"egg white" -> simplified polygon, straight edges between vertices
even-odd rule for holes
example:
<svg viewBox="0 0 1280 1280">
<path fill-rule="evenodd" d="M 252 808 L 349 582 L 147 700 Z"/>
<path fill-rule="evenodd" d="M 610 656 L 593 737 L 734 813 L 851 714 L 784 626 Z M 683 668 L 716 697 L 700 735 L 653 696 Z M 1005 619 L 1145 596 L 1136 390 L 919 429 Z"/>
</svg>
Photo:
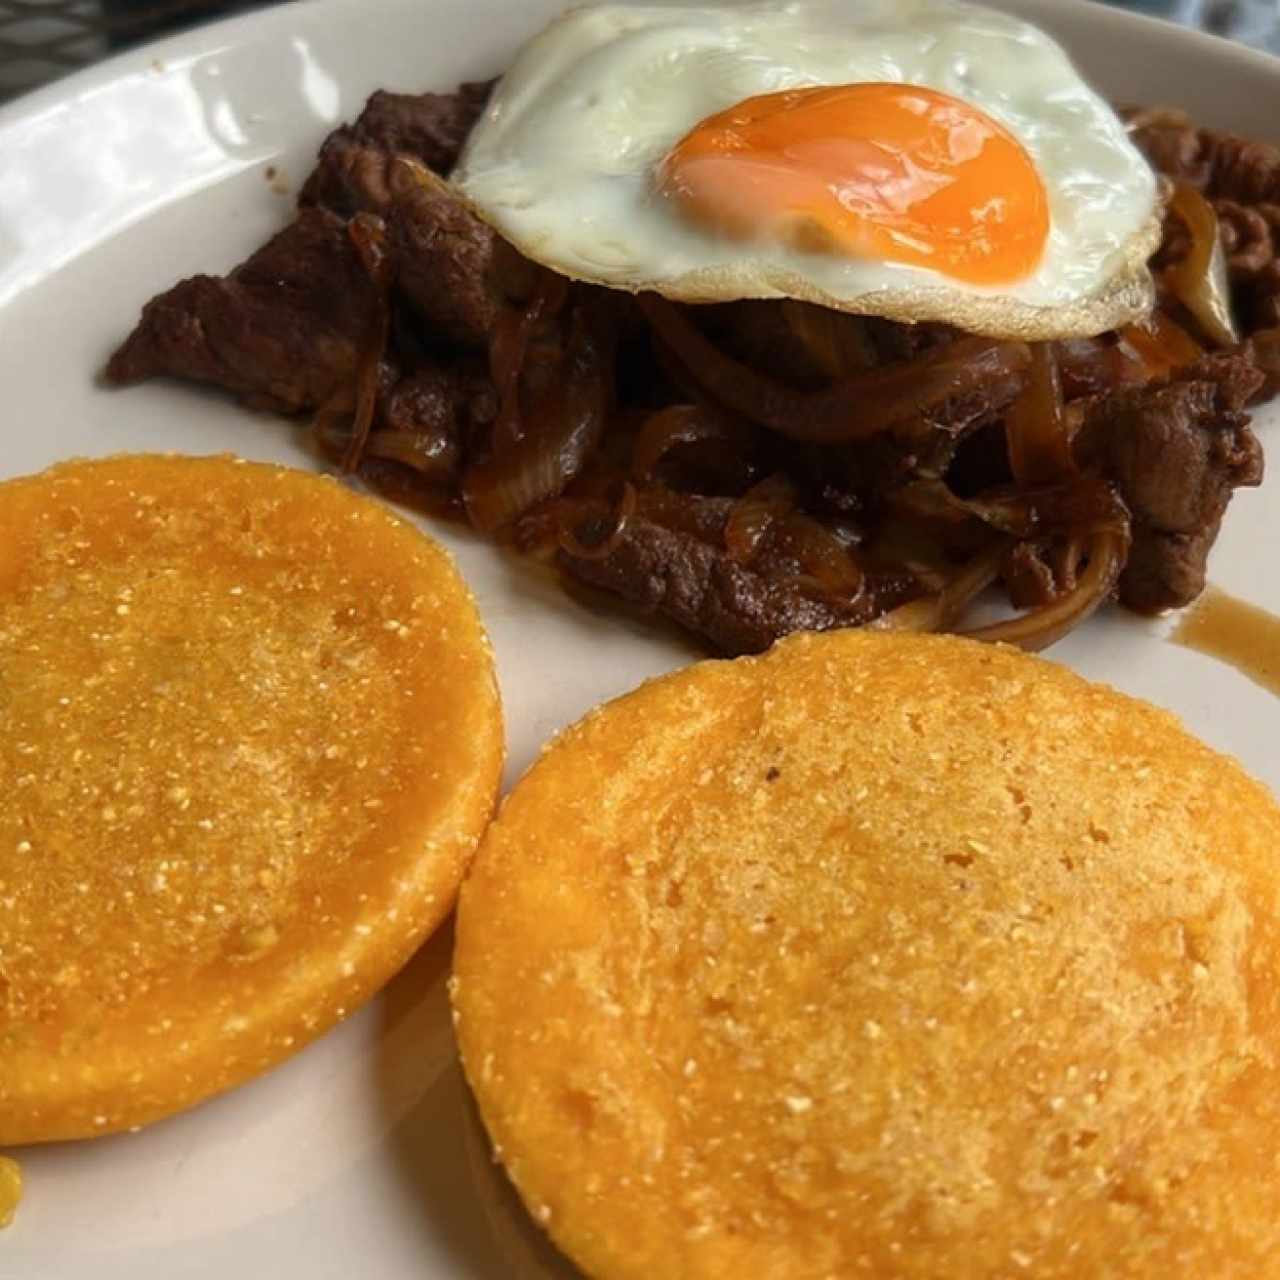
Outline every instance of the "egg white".
<svg viewBox="0 0 1280 1280">
<path fill-rule="evenodd" d="M 947 321 L 971 332 L 1036 340 L 1099 333 L 1146 314 L 1154 294 L 1146 262 L 1159 240 L 1157 180 L 1106 102 L 1084 83 L 1063 51 L 1042 31 L 1009 15 L 954 0 L 790 0 L 786 3 L 601 5 L 570 11 L 522 48 L 470 138 L 453 180 L 482 216 L 526 255 L 572 278 L 694 302 L 790 297 L 900 321 Z M 731 241 L 690 220 L 656 188 L 655 173 L 669 150 L 700 120 L 755 95 L 798 87 L 869 81 L 922 84 L 967 100 L 1007 127 L 1029 152 L 1047 188 L 1051 233 L 1038 269 L 1015 284 L 989 288 L 962 282 L 927 268 L 800 250 L 779 240 Z"/>
</svg>

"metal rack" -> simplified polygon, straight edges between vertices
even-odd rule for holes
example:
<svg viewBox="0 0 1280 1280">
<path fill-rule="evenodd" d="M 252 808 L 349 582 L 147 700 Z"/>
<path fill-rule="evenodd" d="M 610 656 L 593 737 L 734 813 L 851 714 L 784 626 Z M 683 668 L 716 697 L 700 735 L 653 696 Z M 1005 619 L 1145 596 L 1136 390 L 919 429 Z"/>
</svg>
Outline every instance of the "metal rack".
<svg viewBox="0 0 1280 1280">
<path fill-rule="evenodd" d="M 128 45 L 198 22 L 271 3 L 279 0 L 0 0 L 0 100 L 11 97 L 92 63 Z"/>
</svg>

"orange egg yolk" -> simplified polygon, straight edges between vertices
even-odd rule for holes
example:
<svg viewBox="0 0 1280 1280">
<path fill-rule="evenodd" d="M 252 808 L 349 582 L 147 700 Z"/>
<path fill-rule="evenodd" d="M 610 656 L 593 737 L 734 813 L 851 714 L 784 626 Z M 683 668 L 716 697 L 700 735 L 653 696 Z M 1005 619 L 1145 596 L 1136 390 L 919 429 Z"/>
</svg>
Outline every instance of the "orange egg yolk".
<svg viewBox="0 0 1280 1280">
<path fill-rule="evenodd" d="M 660 171 L 660 188 L 703 228 L 738 239 L 777 239 L 803 250 L 927 267 L 959 280 L 987 286 L 1009 283 L 1032 273 L 1042 256 L 1050 225 L 1046 189 L 1029 155 L 1008 130 L 970 103 L 928 88 L 893 83 L 859 84 L 798 89 L 753 97 L 698 124 L 667 156 Z"/>
</svg>

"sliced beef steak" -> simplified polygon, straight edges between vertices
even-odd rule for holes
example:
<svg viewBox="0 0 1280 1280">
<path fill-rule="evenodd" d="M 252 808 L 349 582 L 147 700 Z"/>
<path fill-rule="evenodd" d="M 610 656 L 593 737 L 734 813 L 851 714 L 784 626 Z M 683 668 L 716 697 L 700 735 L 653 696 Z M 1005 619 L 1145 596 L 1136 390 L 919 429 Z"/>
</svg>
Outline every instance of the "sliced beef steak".
<svg viewBox="0 0 1280 1280">
<path fill-rule="evenodd" d="M 793 578 L 766 571 L 777 566 L 750 567 L 737 562 L 722 547 L 723 524 L 733 503 L 729 500 L 702 499 L 690 504 L 686 527 L 674 528 L 641 515 L 632 516 L 607 555 L 592 559 L 561 551 L 557 558 L 562 569 L 578 580 L 614 593 L 646 611 L 660 613 L 708 641 L 714 649 L 729 656 L 762 652 L 781 637 L 799 630 L 824 630 L 865 624 L 900 599 L 885 600 L 869 589 L 852 602 L 843 604 L 808 593 Z M 722 545 L 698 536 L 697 528 Z"/>
<path fill-rule="evenodd" d="M 1234 313 L 1246 336 L 1280 323 L 1280 147 L 1224 131 L 1197 127 L 1185 113 L 1177 110 L 1126 108 L 1132 139 L 1157 171 L 1178 182 L 1190 183 L 1209 197 L 1218 216 L 1223 246 L 1230 270 Z M 1154 261 L 1158 268 L 1185 255 L 1188 237 L 1176 216 L 1167 217 L 1164 242 Z"/>
<path fill-rule="evenodd" d="M 318 407 L 345 381 L 353 379 L 357 352 L 375 326 L 379 291 L 350 238 L 347 221 L 325 208 L 306 208 L 289 226 L 226 278 L 199 276 L 185 280 L 147 304 L 137 328 L 110 359 L 106 380 L 120 386 L 166 375 L 219 385 L 255 405 L 290 413 Z M 489 281 L 495 236 L 451 191 L 447 183 L 403 158 L 395 162 L 398 195 L 387 214 L 387 240 L 400 290 L 416 312 L 415 325 L 421 338 L 461 346 L 484 347 L 497 310 Z"/>
<path fill-rule="evenodd" d="M 457 196 L 448 183 L 420 165 L 403 158 L 397 161 L 392 180 L 394 197 L 386 216 L 390 248 L 396 263 L 398 289 L 424 319 L 430 334 L 458 345 L 485 347 L 497 313 L 497 290 L 492 277 L 496 240 L 494 232 Z"/>
<path fill-rule="evenodd" d="M 410 372 L 401 376 L 388 367 L 380 393 L 371 430 L 357 456 L 359 474 L 377 487 L 388 488 L 412 502 L 417 495 L 427 495 L 437 502 L 451 495 L 465 458 L 473 448 L 475 435 L 486 431 L 497 410 L 497 397 L 482 361 L 451 360 L 447 362 L 426 358 Z M 350 425 L 340 417 L 319 426 L 319 443 L 336 463 L 348 459 L 352 443 Z"/>
<path fill-rule="evenodd" d="M 1148 527 L 1138 527 L 1119 586 L 1121 600 L 1129 607 L 1141 613 L 1157 613 L 1169 608 L 1181 607 L 1197 599 L 1205 587 L 1207 558 L 1219 531 L 1219 522 L 1215 521 L 1189 534 L 1167 533 Z"/>
<path fill-rule="evenodd" d="M 1264 377 L 1244 356 L 1210 356 L 1179 372 L 1172 381 L 1115 392 L 1093 405 L 1077 445 L 1079 453 L 1098 464 L 1114 479 L 1133 515 L 1134 544 L 1119 586 L 1122 603 L 1146 613 L 1188 604 L 1203 590 L 1207 555 L 1235 487 L 1259 485 L 1262 477 L 1262 451 L 1243 411 Z"/>
<path fill-rule="evenodd" d="M 1228 131 L 1197 127 L 1186 113 L 1175 109 L 1126 107 L 1120 110 L 1128 124 L 1132 140 L 1158 172 L 1178 181 L 1188 182 L 1212 197 L 1222 197 L 1248 204 L 1280 201 L 1280 149 L 1270 143 L 1252 140 Z"/>
<path fill-rule="evenodd" d="M 378 91 L 372 95 L 355 123 L 335 130 L 322 145 L 317 165 L 298 197 L 301 206 L 322 205 L 347 218 L 359 211 L 380 212 L 390 200 L 390 165 L 397 155 L 407 155 L 442 176 L 453 168 L 470 131 L 488 101 L 494 82 L 464 83 L 453 93 L 409 95 Z"/>
<path fill-rule="evenodd" d="M 174 376 L 224 387 L 253 405 L 291 414 L 320 406 L 354 373 L 358 350 L 377 319 L 378 291 L 349 237 L 345 221 L 324 209 L 308 209 L 227 277 L 196 276 L 183 281 L 147 303 L 136 328 L 111 358 L 104 374 L 108 382 L 124 386 L 156 376 Z"/>
</svg>

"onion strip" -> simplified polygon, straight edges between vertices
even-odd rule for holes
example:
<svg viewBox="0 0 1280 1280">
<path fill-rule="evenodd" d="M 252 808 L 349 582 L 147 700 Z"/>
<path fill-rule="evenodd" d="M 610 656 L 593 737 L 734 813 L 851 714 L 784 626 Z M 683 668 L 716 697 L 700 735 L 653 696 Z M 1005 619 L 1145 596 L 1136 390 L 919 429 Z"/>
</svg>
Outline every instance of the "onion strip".
<svg viewBox="0 0 1280 1280">
<path fill-rule="evenodd" d="M 538 270 L 532 294 L 523 306 L 509 304 L 500 311 L 494 326 L 489 349 L 490 373 L 499 397 L 499 410 L 492 430 L 492 447 L 497 450 L 513 445 L 523 431 L 520 397 L 520 376 L 528 358 L 531 341 L 538 328 L 558 316 L 567 302 L 569 283 L 567 279 L 550 271 Z"/>
<path fill-rule="evenodd" d="M 803 590 L 816 591 L 843 604 L 852 603 L 860 597 L 865 587 L 865 576 L 853 550 L 842 543 L 830 528 L 800 511 L 791 511 L 778 520 L 770 531 L 771 550 L 794 559 L 800 567 L 800 573 L 785 580 L 788 584 Z"/>
<path fill-rule="evenodd" d="M 936 632 L 950 629 L 976 597 L 996 580 L 1012 540 L 1001 538 L 962 567 L 938 594 L 911 601 L 882 615 L 867 625 L 878 630 L 922 632 Z"/>
<path fill-rule="evenodd" d="M 735 502 L 726 521 L 724 533 L 725 547 L 731 559 L 745 566 L 750 565 L 760 551 L 774 523 L 794 509 L 796 498 L 794 487 L 781 473 L 770 476 L 751 488 Z"/>
<path fill-rule="evenodd" d="M 1046 648 L 1060 639 L 1086 619 L 1109 598 L 1123 569 L 1129 545 L 1128 532 L 1105 527 L 1094 532 L 1084 546 L 1089 563 L 1079 575 L 1073 588 L 1049 604 L 1012 619 L 961 633 L 971 639 L 1012 644 L 1033 652 Z"/>
<path fill-rule="evenodd" d="M 561 550 L 573 558 L 591 561 L 604 560 L 616 550 L 636 509 L 637 504 L 635 487 L 625 479 L 619 486 L 619 495 L 608 514 L 612 526 L 599 542 L 583 543 L 578 531 L 591 513 L 589 509 L 597 503 L 591 500 L 568 500 L 566 504 L 575 508 L 575 518 L 567 521 L 561 518 L 558 528 L 558 542 Z"/>
<path fill-rule="evenodd" d="M 613 325 L 601 307 L 582 302 L 573 309 L 558 378 L 518 438 L 496 440 L 490 457 L 470 467 L 462 478 L 462 495 L 471 524 L 482 532 L 497 532 L 541 502 L 558 496 L 581 471 L 602 439 L 613 383 Z"/>
<path fill-rule="evenodd" d="M 749 451 L 755 442 L 748 436 L 752 429 L 709 411 L 704 406 L 677 404 L 655 412 L 647 417 L 633 444 L 630 469 L 632 477 L 639 483 L 655 482 L 657 468 L 669 452 L 679 447 L 707 443 L 730 445 L 737 454 Z"/>
<path fill-rule="evenodd" d="M 1185 330 L 1163 312 L 1157 310 L 1146 321 L 1126 325 L 1117 332 L 1123 346 L 1135 353 L 1149 379 L 1161 378 L 1178 368 L 1193 363 L 1204 355 L 1204 350 Z"/>
<path fill-rule="evenodd" d="M 1178 183 L 1171 197 L 1168 208 L 1185 223 L 1191 237 L 1191 246 L 1187 256 L 1166 270 L 1165 278 L 1171 290 L 1198 322 L 1206 337 L 1221 347 L 1229 347 L 1240 341 L 1231 312 L 1226 260 L 1220 236 L 1217 213 L 1202 193 L 1188 183 Z"/>
<path fill-rule="evenodd" d="M 1025 390 L 1012 404 L 1005 420 L 1007 446 L 1011 470 L 1017 483 L 1022 486 L 1050 484 L 1075 472 L 1056 351 L 1053 343 L 1043 342 L 1031 346 L 1031 357 Z"/>
<path fill-rule="evenodd" d="M 886 430 L 897 422 L 925 414 L 947 400 L 1026 369 L 1032 358 L 1027 344 L 976 337 L 962 339 L 929 354 L 848 377 L 823 390 L 800 392 L 727 356 L 708 340 L 684 312 L 655 294 L 639 294 L 638 303 L 661 340 L 712 398 L 746 418 L 792 439 L 814 443 L 839 443 L 864 439 Z"/>
<path fill-rule="evenodd" d="M 876 364 L 876 355 L 866 331 L 865 318 L 810 303 L 787 300 L 780 304 L 783 317 L 791 333 L 801 340 L 813 361 L 830 378 L 839 379 L 872 367 Z"/>
<path fill-rule="evenodd" d="M 350 221 L 348 232 L 360 258 L 376 289 L 375 312 L 370 331 L 357 355 L 353 417 L 350 441 L 341 464 L 343 471 L 351 473 L 357 469 L 371 430 L 377 405 L 380 368 L 386 351 L 390 329 L 390 291 L 393 275 L 393 261 L 387 245 L 385 224 L 375 215 L 360 212 Z"/>
<path fill-rule="evenodd" d="M 439 482 L 447 481 L 453 474 L 460 452 L 456 441 L 443 431 L 383 429 L 371 434 L 364 449 L 365 455 L 397 462 L 412 469 L 425 478 Z"/>
<path fill-rule="evenodd" d="M 851 549 L 844 544 L 828 526 L 797 509 L 797 496 L 793 484 L 780 472 L 755 485 L 734 503 L 726 520 L 723 539 L 726 552 L 737 563 L 749 568 L 765 554 L 774 559 L 792 560 L 800 571 L 781 580 L 787 585 L 802 590 L 816 591 L 845 603 L 856 600 L 864 588 L 864 574 Z"/>
</svg>

